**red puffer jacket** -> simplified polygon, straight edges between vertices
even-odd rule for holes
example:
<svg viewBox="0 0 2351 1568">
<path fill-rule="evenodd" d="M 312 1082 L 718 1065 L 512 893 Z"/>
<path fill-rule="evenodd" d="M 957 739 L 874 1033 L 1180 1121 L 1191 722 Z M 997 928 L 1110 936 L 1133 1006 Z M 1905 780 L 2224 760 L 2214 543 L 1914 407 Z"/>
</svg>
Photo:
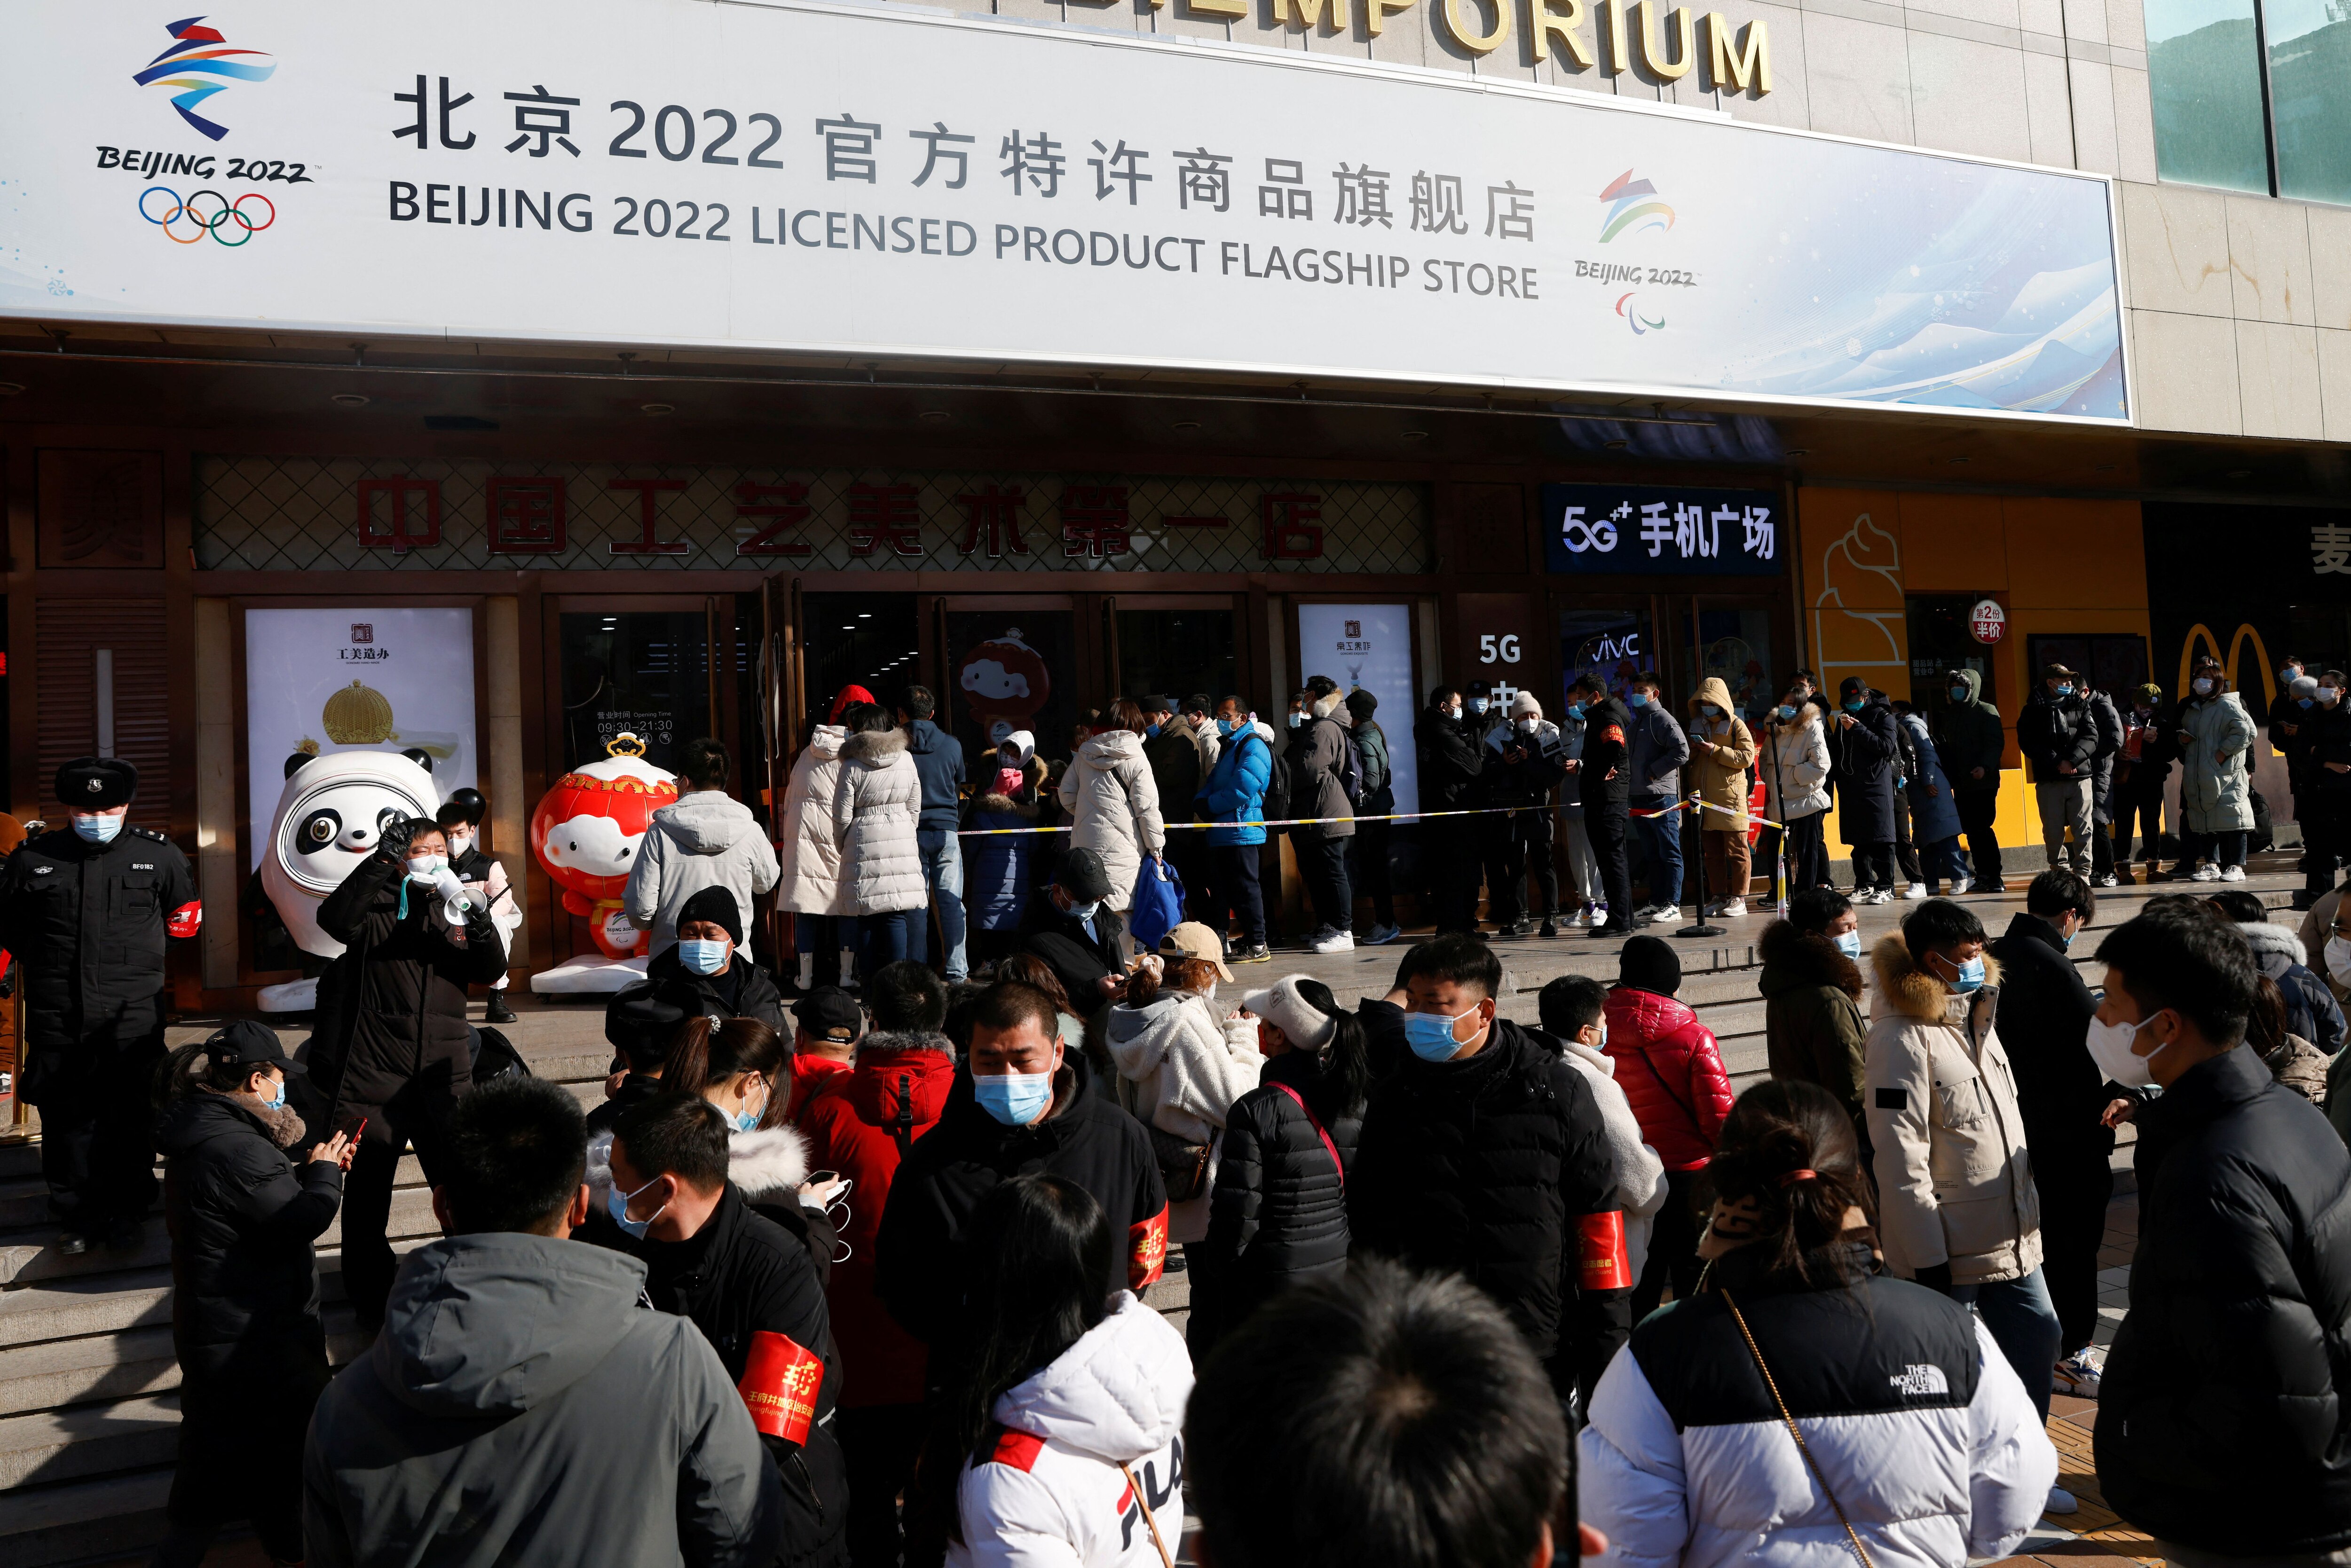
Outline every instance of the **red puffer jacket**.
<svg viewBox="0 0 2351 1568">
<path fill-rule="evenodd" d="M 1656 1149 L 1667 1171 L 1691 1171 L 1707 1166 L 1734 1097 L 1715 1037 L 1687 1005 L 1672 998 L 1623 987 L 1611 990 L 1604 1007 L 1607 1028 L 1605 1051 L 1617 1063 L 1614 1081 L 1625 1092 L 1646 1143 Z"/>
<path fill-rule="evenodd" d="M 876 1239 L 892 1183 L 905 1150 L 937 1124 L 956 1073 L 951 1048 L 943 1035 L 874 1033 L 862 1040 L 854 1067 L 826 1077 L 808 1099 L 796 1124 L 808 1141 L 810 1168 L 836 1170 L 853 1184 L 846 1198 L 850 1215 L 838 1236 L 850 1250 L 833 1268 L 826 1291 L 833 1331 L 844 1364 L 843 1407 L 920 1404 L 925 1395 L 926 1348 L 901 1328 L 878 1300 L 875 1290 Z"/>
</svg>

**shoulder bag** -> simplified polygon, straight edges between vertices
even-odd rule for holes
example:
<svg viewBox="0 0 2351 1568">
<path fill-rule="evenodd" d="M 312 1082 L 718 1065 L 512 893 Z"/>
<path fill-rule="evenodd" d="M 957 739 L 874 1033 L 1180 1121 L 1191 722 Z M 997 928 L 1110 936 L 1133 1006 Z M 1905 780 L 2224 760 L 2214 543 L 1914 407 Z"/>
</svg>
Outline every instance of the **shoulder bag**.
<svg viewBox="0 0 2351 1568">
<path fill-rule="evenodd" d="M 1290 1098 L 1312 1125 L 1337 1169 L 1343 1194 L 1346 1172 L 1333 1142 L 1319 1119 L 1296 1090 L 1286 1084 L 1277 1082 L 1271 1086 Z"/>
<path fill-rule="evenodd" d="M 1727 1290 L 1718 1291 L 1740 1332 L 1781 1416 L 1802 1455 L 1846 1532 L 1851 1547 L 1863 1568 L 1874 1568 L 1873 1561 L 1828 1483 L 1819 1463 L 1811 1453 L 1801 1430 L 1782 1397 L 1748 1324 Z"/>
</svg>

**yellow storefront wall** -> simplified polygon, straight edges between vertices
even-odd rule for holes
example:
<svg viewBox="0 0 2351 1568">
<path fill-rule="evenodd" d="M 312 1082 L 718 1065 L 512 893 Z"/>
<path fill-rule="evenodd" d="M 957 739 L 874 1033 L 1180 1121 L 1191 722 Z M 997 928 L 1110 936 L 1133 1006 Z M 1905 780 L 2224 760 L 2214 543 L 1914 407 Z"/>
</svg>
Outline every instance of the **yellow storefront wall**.
<svg viewBox="0 0 2351 1568">
<path fill-rule="evenodd" d="M 2007 633 L 1992 651 L 1997 702 L 2008 735 L 1996 829 L 2003 847 L 2040 842 L 2039 820 L 2015 742 L 2015 719 L 2033 677 L 2025 666 L 2027 639 L 2035 633 L 2148 633 L 2142 519 L 2137 503 L 1957 496 L 1891 490 L 1804 489 L 1799 492 L 1797 589 L 1800 632 L 1811 663 L 1832 697 L 1842 679 L 1855 674 L 1895 697 L 1913 699 L 1906 598 L 1912 593 L 1990 596 L 2007 612 Z M 1833 858 L 1846 858 L 1834 809 L 1826 830 Z M 1921 684 L 1941 678 L 1937 669 L 1915 675 Z"/>
</svg>

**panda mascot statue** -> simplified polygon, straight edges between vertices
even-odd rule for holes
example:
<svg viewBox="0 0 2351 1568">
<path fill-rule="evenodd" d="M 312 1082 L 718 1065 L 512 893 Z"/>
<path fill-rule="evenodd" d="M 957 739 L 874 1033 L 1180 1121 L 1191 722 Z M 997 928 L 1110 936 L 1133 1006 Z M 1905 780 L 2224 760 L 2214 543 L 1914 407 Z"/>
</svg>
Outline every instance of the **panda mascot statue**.
<svg viewBox="0 0 2351 1568">
<path fill-rule="evenodd" d="M 262 1011 L 273 1013 L 308 1011 L 316 1006 L 317 971 L 345 951 L 342 944 L 326 936 L 319 925 L 319 904 L 376 849 L 383 824 L 392 820 L 433 817 L 440 803 L 425 752 L 413 749 L 404 752 L 343 750 L 315 757 L 300 752 L 287 758 L 287 776 L 257 873 L 261 890 L 314 972 L 301 980 L 262 988 L 256 999 Z"/>
</svg>

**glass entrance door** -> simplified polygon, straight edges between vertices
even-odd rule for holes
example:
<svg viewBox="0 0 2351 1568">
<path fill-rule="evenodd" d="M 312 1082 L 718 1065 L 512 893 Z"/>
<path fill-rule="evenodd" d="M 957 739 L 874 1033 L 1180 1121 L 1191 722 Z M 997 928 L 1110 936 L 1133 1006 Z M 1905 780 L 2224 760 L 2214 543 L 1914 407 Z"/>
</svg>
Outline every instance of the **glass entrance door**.
<svg viewBox="0 0 2351 1568">
<path fill-rule="evenodd" d="M 1240 664 L 1235 601 L 1229 595 L 1214 597 L 1119 595 L 1109 615 L 1115 692 L 1123 696 L 1161 695 L 1179 702 L 1192 695 L 1205 695 L 1212 706 L 1224 695 L 1240 695 Z"/>
<path fill-rule="evenodd" d="M 1083 636 L 1076 596 L 1053 595 L 949 596 L 937 600 L 941 704 L 971 759 L 1018 732 L 1029 733 L 1037 754 L 1050 760 L 1070 758 L 1081 714 L 1103 705 L 1099 641 Z"/>
<path fill-rule="evenodd" d="M 560 702 L 559 764 L 564 770 L 605 758 L 609 744 L 625 731 L 645 742 L 644 756 L 653 765 L 674 771 L 684 742 L 713 733 L 713 716 L 723 707 L 714 695 L 713 632 L 708 603 L 696 600 L 611 601 L 610 608 L 575 608 L 575 601 L 565 600 L 559 615 Z"/>
</svg>

